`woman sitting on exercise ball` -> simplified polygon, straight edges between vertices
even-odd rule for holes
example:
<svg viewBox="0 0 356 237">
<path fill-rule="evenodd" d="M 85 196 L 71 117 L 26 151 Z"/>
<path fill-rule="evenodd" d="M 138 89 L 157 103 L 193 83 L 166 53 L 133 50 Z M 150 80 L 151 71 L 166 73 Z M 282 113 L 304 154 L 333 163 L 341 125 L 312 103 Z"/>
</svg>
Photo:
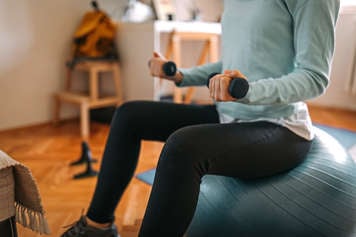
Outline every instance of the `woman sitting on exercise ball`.
<svg viewBox="0 0 356 237">
<path fill-rule="evenodd" d="M 73 226 L 64 233 L 62 237 L 109 237 L 118 236 L 114 221 L 114 212 L 123 193 L 134 173 L 138 158 L 141 139 L 166 142 L 161 153 L 149 201 L 140 231 L 139 237 L 181 237 L 185 232 L 193 217 L 198 198 L 201 179 L 206 173 L 250 179 L 273 175 L 293 168 L 303 161 L 310 147 L 313 136 L 312 125 L 306 105 L 303 101 L 318 96 L 324 92 L 329 82 L 328 75 L 334 48 L 334 31 L 340 4 L 338 0 L 227 0 L 223 3 L 225 8 L 222 18 L 222 59 L 218 62 L 188 69 L 179 69 L 174 76 L 167 76 L 162 69 L 165 59 L 155 53 L 149 64 L 151 74 L 174 82 L 178 86 L 199 86 L 206 85 L 208 78 L 212 75 L 209 85 L 210 96 L 217 102 L 213 105 L 191 105 L 146 101 L 128 102 L 118 108 L 113 118 L 95 191 L 87 213 Z"/>
</svg>

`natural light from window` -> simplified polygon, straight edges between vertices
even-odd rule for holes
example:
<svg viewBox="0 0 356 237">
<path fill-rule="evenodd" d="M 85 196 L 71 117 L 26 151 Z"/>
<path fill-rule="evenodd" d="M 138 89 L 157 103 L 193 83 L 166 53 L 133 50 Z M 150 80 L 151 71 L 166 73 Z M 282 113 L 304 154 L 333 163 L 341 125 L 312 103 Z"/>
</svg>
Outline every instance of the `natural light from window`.
<svg viewBox="0 0 356 237">
<path fill-rule="evenodd" d="M 341 5 L 346 5 L 344 6 L 348 5 L 351 5 L 356 6 L 356 0 L 341 0 Z"/>
</svg>

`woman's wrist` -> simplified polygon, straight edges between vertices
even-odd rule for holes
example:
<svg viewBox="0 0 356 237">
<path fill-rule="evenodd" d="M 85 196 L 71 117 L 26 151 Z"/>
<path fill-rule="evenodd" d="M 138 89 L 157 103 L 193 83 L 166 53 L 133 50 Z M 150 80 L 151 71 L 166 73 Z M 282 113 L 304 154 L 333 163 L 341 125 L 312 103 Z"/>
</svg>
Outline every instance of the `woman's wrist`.
<svg viewBox="0 0 356 237">
<path fill-rule="evenodd" d="M 172 78 L 175 84 L 180 84 L 183 80 L 184 76 L 183 75 L 180 71 L 177 71 L 176 75 Z"/>
</svg>

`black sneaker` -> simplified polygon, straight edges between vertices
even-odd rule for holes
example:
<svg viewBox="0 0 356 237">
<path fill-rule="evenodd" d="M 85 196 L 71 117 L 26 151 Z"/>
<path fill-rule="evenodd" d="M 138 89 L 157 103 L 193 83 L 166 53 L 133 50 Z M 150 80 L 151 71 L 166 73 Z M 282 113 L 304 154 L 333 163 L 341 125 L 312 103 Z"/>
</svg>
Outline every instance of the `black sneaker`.
<svg viewBox="0 0 356 237">
<path fill-rule="evenodd" d="M 61 236 L 62 237 L 120 237 L 117 231 L 117 229 L 115 225 L 113 223 L 110 227 L 103 229 L 96 228 L 88 225 L 84 216 L 82 216 L 79 220 L 69 227 L 69 229 L 64 232 Z"/>
</svg>

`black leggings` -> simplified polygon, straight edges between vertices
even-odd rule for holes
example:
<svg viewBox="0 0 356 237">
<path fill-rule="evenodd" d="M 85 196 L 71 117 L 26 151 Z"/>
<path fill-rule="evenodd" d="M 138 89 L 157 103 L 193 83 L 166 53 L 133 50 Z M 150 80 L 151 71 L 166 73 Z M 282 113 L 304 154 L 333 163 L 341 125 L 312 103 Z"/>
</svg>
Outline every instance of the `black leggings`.
<svg viewBox="0 0 356 237">
<path fill-rule="evenodd" d="M 112 121 L 110 133 L 107 141 L 96 188 L 87 216 L 96 222 L 103 223 L 113 221 L 115 209 L 125 189 L 134 173 L 138 159 L 141 140 L 150 140 L 166 142 L 160 155 L 155 178 L 146 212 L 144 217 L 139 236 L 153 237 L 158 236 L 181 237 L 191 221 L 196 207 L 200 186 L 201 178 L 206 174 L 214 174 L 249 179 L 272 175 L 292 168 L 303 160 L 310 147 L 311 142 L 300 137 L 283 127 L 272 123 L 261 122 L 220 124 L 215 105 L 186 105 L 163 102 L 148 102 L 138 101 L 125 103 L 117 109 Z"/>
</svg>

